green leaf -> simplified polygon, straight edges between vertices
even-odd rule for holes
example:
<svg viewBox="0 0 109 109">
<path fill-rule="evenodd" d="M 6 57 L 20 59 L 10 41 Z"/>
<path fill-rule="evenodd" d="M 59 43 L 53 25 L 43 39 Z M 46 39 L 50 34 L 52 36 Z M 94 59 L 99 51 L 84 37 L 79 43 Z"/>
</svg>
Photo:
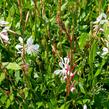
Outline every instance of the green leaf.
<svg viewBox="0 0 109 109">
<path fill-rule="evenodd" d="M 101 69 L 97 69 L 96 73 L 95 73 L 94 77 L 96 77 L 101 73 Z"/>
<path fill-rule="evenodd" d="M 82 33 L 79 39 L 79 44 L 81 51 L 83 49 L 86 44 L 87 40 L 89 37 L 88 33 Z"/>
<path fill-rule="evenodd" d="M 89 104 L 90 100 L 91 99 L 83 99 L 83 104 L 86 104 L 88 102 Z"/>
<path fill-rule="evenodd" d="M 59 109 L 69 109 L 69 105 L 70 105 L 69 101 L 67 102 L 60 107 Z"/>
<path fill-rule="evenodd" d="M 6 67 L 7 69 L 16 70 L 20 70 L 21 68 L 17 63 L 13 62 L 14 63 L 9 63 Z"/>
<path fill-rule="evenodd" d="M 43 107 L 43 102 L 38 102 L 35 104 L 39 106 L 38 107 L 39 109 L 42 105 Z"/>
<path fill-rule="evenodd" d="M 64 11 L 65 10 L 68 3 L 69 2 L 65 2 L 61 7 L 61 11 Z"/>
<path fill-rule="evenodd" d="M 83 105 L 82 100 L 78 100 L 77 103 L 77 104 L 81 104 L 82 106 L 82 103 Z"/>
<path fill-rule="evenodd" d="M 17 71 L 15 73 L 15 79 L 17 83 L 21 78 L 20 75 L 20 73 L 21 72 Z"/>
<path fill-rule="evenodd" d="M 1 73 L 0 78 L 0 85 L 1 83 L 5 78 L 5 73 Z"/>
<path fill-rule="evenodd" d="M 11 102 L 14 100 L 14 95 L 12 93 L 9 98 Z"/>
<path fill-rule="evenodd" d="M 25 95 L 25 98 L 29 97 L 28 96 L 28 88 L 24 88 L 23 91 Z"/>
<path fill-rule="evenodd" d="M 106 61 L 105 57 L 102 61 L 101 65 L 100 63 L 100 68 L 98 68 L 94 76 L 95 77 L 97 77 L 101 72 L 102 68 L 104 65 Z"/>
<path fill-rule="evenodd" d="M 8 99 L 6 103 L 6 108 L 8 108 L 9 107 L 11 103 L 10 99 Z"/>
<path fill-rule="evenodd" d="M 105 36 L 108 40 L 109 30 L 109 24 L 107 23 L 105 24 L 104 24 L 103 28 L 104 26 L 104 29 Z"/>
<path fill-rule="evenodd" d="M 4 94 L 3 96 L 1 96 L 0 100 L 3 105 L 6 101 L 7 98 Z"/>
<path fill-rule="evenodd" d="M 91 50 L 89 52 L 89 63 L 90 67 L 93 67 L 94 59 L 95 61 L 96 51 L 97 45 L 97 41 L 94 40 L 92 46 L 91 45 Z"/>
<path fill-rule="evenodd" d="M 82 83 L 79 83 L 79 87 L 81 91 L 81 92 L 85 94 L 85 91 L 83 86 Z"/>
</svg>

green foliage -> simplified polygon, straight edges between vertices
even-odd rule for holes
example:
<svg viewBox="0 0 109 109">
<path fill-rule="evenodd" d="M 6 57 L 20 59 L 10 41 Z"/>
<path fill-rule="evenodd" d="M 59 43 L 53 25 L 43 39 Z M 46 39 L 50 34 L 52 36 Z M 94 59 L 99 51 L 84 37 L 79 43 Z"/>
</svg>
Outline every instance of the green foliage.
<svg viewBox="0 0 109 109">
<path fill-rule="evenodd" d="M 6 21 L 10 23 L 5 26 L 10 28 L 5 31 L 7 31 L 9 40 L 3 39 L 2 35 L 2 31 L 5 27 L 0 25 L 0 108 L 7 109 L 71 109 L 82 109 L 86 103 L 88 109 L 109 109 L 109 45 L 109 21 L 103 24 L 97 23 L 98 24 L 93 23 L 97 20 L 97 17 L 102 13 L 106 13 L 107 17 L 102 20 L 109 20 L 109 1 L 107 0 L 48 0 L 0 0 L 0 21 Z M 54 72 L 56 70 L 61 70 L 59 63 L 62 58 L 67 56 L 70 57 L 70 69 L 75 76 L 70 82 L 70 83 L 74 89 L 72 92 L 71 89 L 68 95 L 67 94 L 66 86 L 68 85 L 67 80 L 63 80 L 61 75 L 55 75 Z M 31 35 L 33 39 L 32 45 L 27 46 L 27 41 L 30 37 Z M 16 50 L 16 44 L 19 44 L 21 48 Z M 27 49 L 34 52 L 34 53 L 27 54 Z M 23 43 L 19 42 L 19 38 L 22 38 Z M 40 48 L 36 49 L 36 44 L 38 44 Z M 97 25 L 97 28 L 93 27 Z"/>
</svg>

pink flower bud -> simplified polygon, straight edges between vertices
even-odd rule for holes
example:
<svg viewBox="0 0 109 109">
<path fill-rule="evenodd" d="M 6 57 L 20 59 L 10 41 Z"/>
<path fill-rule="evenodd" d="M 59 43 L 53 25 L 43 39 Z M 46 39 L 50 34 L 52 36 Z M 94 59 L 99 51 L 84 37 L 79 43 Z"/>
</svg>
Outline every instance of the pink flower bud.
<svg viewBox="0 0 109 109">
<path fill-rule="evenodd" d="M 71 73 L 70 76 L 71 80 L 74 78 L 75 74 L 73 73 Z"/>
</svg>

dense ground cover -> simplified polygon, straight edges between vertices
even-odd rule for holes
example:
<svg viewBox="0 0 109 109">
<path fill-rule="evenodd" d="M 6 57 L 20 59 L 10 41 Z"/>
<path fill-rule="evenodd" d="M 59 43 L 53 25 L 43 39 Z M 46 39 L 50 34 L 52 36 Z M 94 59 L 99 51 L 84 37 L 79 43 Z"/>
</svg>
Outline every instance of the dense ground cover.
<svg viewBox="0 0 109 109">
<path fill-rule="evenodd" d="M 0 0 L 0 108 L 19 109 L 83 109 L 109 109 L 109 19 L 109 4 L 108 0 Z"/>
</svg>

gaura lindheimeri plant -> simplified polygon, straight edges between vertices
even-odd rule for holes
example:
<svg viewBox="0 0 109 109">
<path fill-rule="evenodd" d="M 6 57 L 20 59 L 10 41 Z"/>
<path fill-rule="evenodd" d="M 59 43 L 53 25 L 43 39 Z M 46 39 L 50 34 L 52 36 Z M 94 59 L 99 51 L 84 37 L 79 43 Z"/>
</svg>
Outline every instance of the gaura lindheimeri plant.
<svg viewBox="0 0 109 109">
<path fill-rule="evenodd" d="M 73 92 L 74 92 L 75 89 L 74 84 L 75 81 L 72 82 L 72 81 L 74 77 L 75 73 L 72 73 L 72 70 L 74 70 L 74 66 L 75 67 L 74 65 L 71 69 L 70 64 L 70 59 L 67 57 L 64 58 L 64 60 L 61 56 L 61 61 L 59 63 L 59 67 L 60 65 L 61 69 L 56 70 L 55 69 L 54 74 L 59 75 L 60 75 L 62 80 L 66 81 L 66 87 L 67 95 L 69 95 L 70 91 Z"/>
<path fill-rule="evenodd" d="M 94 26 L 93 27 L 94 29 L 93 30 L 97 32 L 100 31 L 102 31 L 103 33 L 104 29 L 102 27 L 104 24 L 108 22 L 107 17 L 108 16 L 104 13 L 102 13 L 97 17 L 95 22 L 93 22 Z"/>
<path fill-rule="evenodd" d="M 39 48 L 39 45 L 37 44 L 34 45 L 33 42 L 32 35 L 31 37 L 27 39 L 27 43 L 25 45 L 23 40 L 20 36 L 19 38 L 19 42 L 21 42 L 14 47 L 18 50 L 18 53 L 22 54 L 23 52 L 23 48 L 24 46 L 24 51 L 28 54 L 32 55 L 33 53 L 37 53 Z"/>
</svg>

